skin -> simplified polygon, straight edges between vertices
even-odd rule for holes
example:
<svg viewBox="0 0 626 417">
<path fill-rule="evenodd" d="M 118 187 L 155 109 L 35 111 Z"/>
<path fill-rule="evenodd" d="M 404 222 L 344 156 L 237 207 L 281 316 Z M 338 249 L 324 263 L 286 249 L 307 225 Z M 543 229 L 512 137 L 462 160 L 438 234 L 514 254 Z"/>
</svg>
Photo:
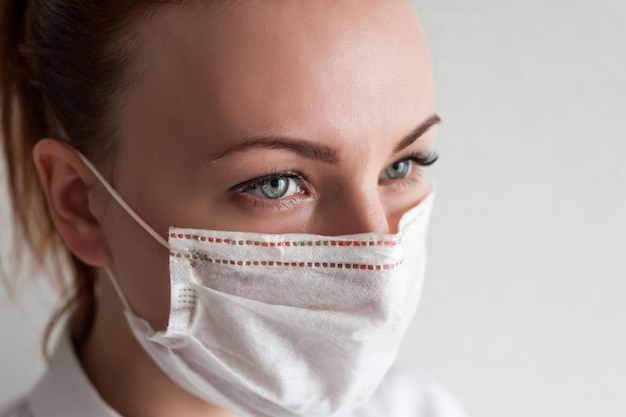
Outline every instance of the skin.
<svg viewBox="0 0 626 417">
<path fill-rule="evenodd" d="M 423 199 L 430 190 L 414 164 L 407 179 L 388 179 L 385 169 L 413 152 L 427 152 L 434 133 L 434 126 L 404 150 L 396 153 L 397 144 L 436 113 L 430 63 L 422 31 L 410 0 L 324 0 L 278 2 L 240 1 L 215 15 L 192 7 L 162 7 L 138 27 L 137 48 L 130 70 L 137 79 L 132 91 L 120 99 L 118 149 L 113 159 L 107 178 L 133 209 L 164 238 L 169 226 L 276 233 L 297 232 L 338 235 L 366 232 L 395 233 L 400 215 Z M 169 310 L 168 252 L 132 220 L 108 194 L 72 149 L 50 138 L 38 143 L 34 156 L 56 228 L 72 253 L 90 265 L 110 267 L 134 313 L 146 319 L 156 331 L 166 329 Z M 92 333 L 79 355 L 86 373 L 104 400 L 123 416 L 232 416 L 229 412 L 187 394 L 162 373 L 137 344 L 127 326 L 120 299 L 104 274 L 100 281 L 97 316 Z M 230 148 L 257 137 L 277 137 L 333 150 L 334 163 L 312 160 L 292 150 L 254 147 L 224 155 Z M 292 194 L 277 200 L 264 199 L 260 190 L 238 186 L 256 178 L 289 170 L 300 170 L 307 180 L 291 182 Z"/>
</svg>

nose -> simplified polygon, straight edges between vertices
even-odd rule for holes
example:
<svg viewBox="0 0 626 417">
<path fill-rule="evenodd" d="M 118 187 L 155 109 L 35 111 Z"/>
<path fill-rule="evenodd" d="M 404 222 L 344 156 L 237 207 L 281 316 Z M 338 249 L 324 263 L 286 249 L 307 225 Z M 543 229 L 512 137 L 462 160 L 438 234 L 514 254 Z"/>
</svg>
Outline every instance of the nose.
<svg viewBox="0 0 626 417">
<path fill-rule="evenodd" d="M 334 236 L 362 233 L 395 233 L 395 230 L 391 230 L 389 219 L 386 212 L 385 207 L 377 191 L 369 192 L 345 193 L 335 201 L 335 206 L 328 215 L 324 234 Z"/>
</svg>

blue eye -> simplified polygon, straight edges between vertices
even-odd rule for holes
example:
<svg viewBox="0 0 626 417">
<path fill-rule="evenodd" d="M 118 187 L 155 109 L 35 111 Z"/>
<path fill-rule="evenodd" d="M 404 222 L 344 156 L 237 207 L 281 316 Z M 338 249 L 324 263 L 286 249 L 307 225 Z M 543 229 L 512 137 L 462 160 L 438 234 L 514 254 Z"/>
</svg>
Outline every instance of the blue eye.
<svg viewBox="0 0 626 417">
<path fill-rule="evenodd" d="M 255 179 L 242 186 L 237 192 L 242 193 L 249 194 L 258 198 L 275 200 L 294 195 L 304 193 L 299 183 L 305 180 L 299 172 L 285 172 Z"/>
<path fill-rule="evenodd" d="M 397 161 L 387 167 L 380 176 L 380 180 L 400 180 L 408 178 L 414 173 L 415 166 L 423 167 L 430 166 L 438 160 L 438 156 L 435 152 L 429 151 L 425 153 L 421 153 L 417 152 L 409 155 L 403 159 Z"/>
<path fill-rule="evenodd" d="M 272 199 L 276 199 L 284 197 L 290 190 L 295 182 L 291 178 L 281 177 L 274 177 L 276 178 L 271 178 L 263 182 L 258 188 L 262 195 L 267 198 Z"/>
<path fill-rule="evenodd" d="M 389 179 L 394 179 L 394 180 L 406 178 L 412 171 L 412 160 L 408 159 L 404 159 L 396 162 L 389 166 L 385 170 L 385 177 Z"/>
</svg>

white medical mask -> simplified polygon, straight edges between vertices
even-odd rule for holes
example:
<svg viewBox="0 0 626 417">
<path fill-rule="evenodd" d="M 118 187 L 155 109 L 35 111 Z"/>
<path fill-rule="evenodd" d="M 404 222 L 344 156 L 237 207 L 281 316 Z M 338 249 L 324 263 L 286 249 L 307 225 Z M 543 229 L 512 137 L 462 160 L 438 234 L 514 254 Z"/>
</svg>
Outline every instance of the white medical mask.
<svg viewBox="0 0 626 417">
<path fill-rule="evenodd" d="M 373 392 L 394 362 L 398 347 L 418 304 L 425 267 L 425 238 L 434 197 L 432 193 L 401 218 L 397 235 L 367 233 L 335 237 L 301 234 L 280 235 L 170 228 L 168 243 L 143 221 L 121 198 L 87 160 L 82 159 L 119 203 L 149 233 L 170 250 L 171 305 L 167 331 L 154 331 L 147 321 L 133 314 L 113 277 L 113 282 L 126 306 L 126 316 L 133 334 L 159 367 L 181 387 L 207 401 L 232 411 L 243 417 L 326 417 L 343 415 L 364 402 Z"/>
</svg>

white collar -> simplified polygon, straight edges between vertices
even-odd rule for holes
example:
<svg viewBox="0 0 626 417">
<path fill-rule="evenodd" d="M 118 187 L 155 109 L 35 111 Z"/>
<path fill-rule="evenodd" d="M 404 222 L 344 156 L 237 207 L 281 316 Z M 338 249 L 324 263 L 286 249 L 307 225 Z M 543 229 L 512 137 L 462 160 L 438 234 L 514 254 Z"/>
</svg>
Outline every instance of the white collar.
<svg viewBox="0 0 626 417">
<path fill-rule="evenodd" d="M 74 351 L 69 335 L 67 333 L 61 337 L 49 364 L 47 372 L 29 397 L 28 402 L 34 417 L 122 417 L 111 409 L 98 394 L 85 374 Z"/>
</svg>

